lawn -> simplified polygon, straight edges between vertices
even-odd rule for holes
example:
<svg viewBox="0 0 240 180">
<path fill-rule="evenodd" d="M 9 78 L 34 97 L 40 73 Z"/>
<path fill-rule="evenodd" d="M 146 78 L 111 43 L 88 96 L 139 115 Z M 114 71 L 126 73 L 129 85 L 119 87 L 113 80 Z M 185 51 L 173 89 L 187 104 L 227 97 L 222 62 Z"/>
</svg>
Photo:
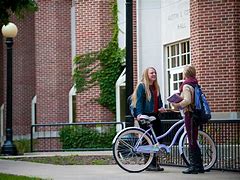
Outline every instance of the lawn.
<svg viewBox="0 0 240 180">
<path fill-rule="evenodd" d="M 115 161 L 112 156 L 105 155 L 103 156 L 83 156 L 75 155 L 72 155 L 68 156 L 56 156 L 38 157 L 19 157 L 9 158 L 9 160 L 26 161 L 40 163 L 48 164 L 63 165 L 106 165 L 115 164 Z"/>
<path fill-rule="evenodd" d="M 45 180 L 37 177 L 31 177 L 21 176 L 9 174 L 0 173 L 0 179 L 3 180 L 14 180 L 12 179 L 17 180 Z"/>
</svg>

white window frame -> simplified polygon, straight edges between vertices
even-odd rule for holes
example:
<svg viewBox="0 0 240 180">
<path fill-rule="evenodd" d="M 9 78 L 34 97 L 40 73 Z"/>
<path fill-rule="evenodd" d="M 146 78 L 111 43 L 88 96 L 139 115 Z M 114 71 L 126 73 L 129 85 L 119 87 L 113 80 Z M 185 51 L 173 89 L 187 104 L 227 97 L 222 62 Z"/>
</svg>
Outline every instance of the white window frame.
<svg viewBox="0 0 240 180">
<path fill-rule="evenodd" d="M 75 85 L 70 89 L 69 94 L 69 123 L 73 123 L 74 122 L 73 113 L 73 96 L 76 96 L 76 90 Z"/>
<path fill-rule="evenodd" d="M 169 96 L 174 93 L 178 92 L 178 89 L 180 88 L 174 88 L 174 84 L 178 86 L 183 82 L 183 78 L 182 73 L 185 66 L 191 64 L 190 45 L 190 40 L 188 39 L 186 40 L 185 40 L 166 45 L 165 48 L 165 52 L 166 56 L 165 60 L 166 70 L 168 89 L 167 95 Z M 185 50 L 186 51 L 182 52 L 182 46 L 184 46 Z M 186 60 L 184 61 L 183 62 L 183 57 Z M 177 49 L 178 46 L 178 51 Z M 174 53 L 173 51 L 174 49 Z M 175 76 L 175 80 L 174 78 Z"/>
<path fill-rule="evenodd" d="M 121 103 L 120 90 L 121 86 L 125 86 L 126 84 L 125 85 L 126 79 L 126 69 L 125 67 L 115 84 L 116 94 L 116 122 L 121 122 L 121 111 L 122 111 L 121 107 Z M 121 130 L 120 124 L 116 125 L 116 128 L 117 132 Z M 125 123 L 123 122 L 124 123 L 124 127 L 125 127 Z"/>
<path fill-rule="evenodd" d="M 37 96 L 36 95 L 32 98 L 31 107 L 31 115 L 32 125 L 35 125 L 36 123 L 36 110 Z M 35 133 L 35 126 L 33 129 L 33 133 Z"/>
</svg>

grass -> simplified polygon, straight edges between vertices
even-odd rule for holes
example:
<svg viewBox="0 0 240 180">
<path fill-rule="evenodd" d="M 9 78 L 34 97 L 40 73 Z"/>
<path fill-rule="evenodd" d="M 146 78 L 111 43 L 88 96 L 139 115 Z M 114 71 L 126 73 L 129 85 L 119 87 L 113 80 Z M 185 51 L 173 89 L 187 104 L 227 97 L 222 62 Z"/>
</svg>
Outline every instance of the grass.
<svg viewBox="0 0 240 180">
<path fill-rule="evenodd" d="M 3 180 L 45 180 L 37 177 L 31 177 L 21 176 L 9 174 L 0 173 L 0 179 Z"/>
<path fill-rule="evenodd" d="M 107 155 L 99 156 L 83 156 L 75 155 L 72 155 L 68 156 L 56 156 L 38 157 L 21 157 L 7 158 L 10 160 L 24 161 L 40 163 L 48 164 L 61 165 L 106 165 L 115 164 L 115 162 L 112 156 Z M 4 159 L 6 159 L 5 157 Z"/>
</svg>

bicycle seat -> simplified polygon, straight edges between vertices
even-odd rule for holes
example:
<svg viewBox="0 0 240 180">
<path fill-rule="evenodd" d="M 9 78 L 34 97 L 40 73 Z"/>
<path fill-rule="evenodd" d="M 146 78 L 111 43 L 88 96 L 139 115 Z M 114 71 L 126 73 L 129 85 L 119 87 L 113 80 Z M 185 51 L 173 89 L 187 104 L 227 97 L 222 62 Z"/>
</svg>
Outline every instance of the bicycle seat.
<svg viewBox="0 0 240 180">
<path fill-rule="evenodd" d="M 156 121 L 156 117 L 152 116 L 142 115 L 140 116 L 140 120 L 144 120 L 150 122 L 154 121 L 155 119 Z"/>
</svg>

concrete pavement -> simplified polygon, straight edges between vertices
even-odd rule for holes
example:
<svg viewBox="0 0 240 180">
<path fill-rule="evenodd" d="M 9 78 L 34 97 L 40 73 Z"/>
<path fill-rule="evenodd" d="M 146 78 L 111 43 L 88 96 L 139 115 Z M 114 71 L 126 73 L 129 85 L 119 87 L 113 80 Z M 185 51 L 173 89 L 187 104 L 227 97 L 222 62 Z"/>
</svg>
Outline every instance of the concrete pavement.
<svg viewBox="0 0 240 180">
<path fill-rule="evenodd" d="M 28 176 L 32 176 L 55 180 L 99 180 L 147 180 L 182 180 L 207 180 L 211 179 L 222 180 L 240 180 L 240 173 L 237 172 L 221 171 L 212 170 L 203 174 L 193 175 L 187 175 L 180 173 L 184 168 L 165 166 L 165 171 L 161 172 L 149 172 L 145 171 L 140 173 L 129 173 L 123 170 L 116 165 L 56 165 L 36 163 L 10 160 L 0 159 L 0 172 L 4 173 L 20 175 Z M 92 155 L 97 153 L 95 152 L 85 152 L 85 154 L 82 151 L 82 155 Z M 51 153 L 45 153 L 45 156 L 53 154 Z M 104 154 L 108 154 L 108 152 L 99 152 Z M 59 153 L 66 155 L 69 153 Z M 34 156 L 40 156 L 38 153 Z M 35 154 L 29 154 L 29 156 L 32 155 L 33 156 Z M 55 155 L 58 153 L 54 153 Z"/>
</svg>

